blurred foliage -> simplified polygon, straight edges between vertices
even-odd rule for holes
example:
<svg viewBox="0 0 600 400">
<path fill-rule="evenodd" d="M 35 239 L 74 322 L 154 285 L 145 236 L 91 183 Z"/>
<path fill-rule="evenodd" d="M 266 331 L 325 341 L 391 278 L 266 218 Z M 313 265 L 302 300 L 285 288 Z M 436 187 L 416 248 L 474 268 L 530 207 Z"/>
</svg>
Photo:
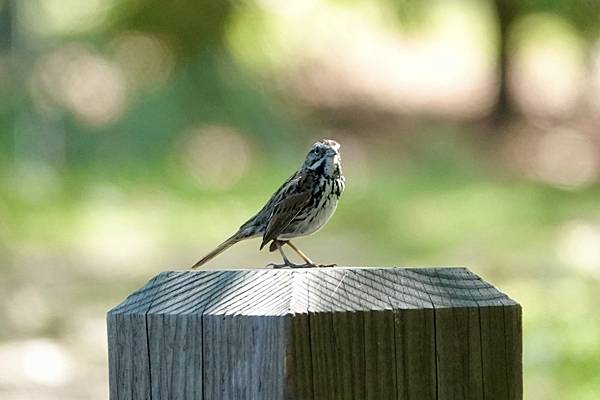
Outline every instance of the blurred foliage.
<svg viewBox="0 0 600 400">
<path fill-rule="evenodd" d="M 556 14 L 570 21 L 589 40 L 595 40 L 600 29 L 598 22 L 600 18 L 600 3 L 592 0 L 576 0 L 572 1 L 552 0 L 496 0 L 497 7 L 506 9 L 507 13 L 515 16 L 538 12 L 544 12 Z"/>
<path fill-rule="evenodd" d="M 105 311 L 160 270 L 187 267 L 246 220 L 301 163 L 306 149 L 315 138 L 332 137 L 340 142 L 348 185 L 335 216 L 321 233 L 297 244 L 319 262 L 358 265 L 467 265 L 520 302 L 524 308 L 525 398 L 590 400 L 600 398 L 600 381 L 593 376 L 600 367 L 600 321 L 596 316 L 600 270 L 600 161 L 598 143 L 600 100 L 600 60 L 597 50 L 600 3 L 591 1 L 344 1 L 340 0 L 290 1 L 119 1 L 34 0 L 0 2 L 0 319 L 0 398 L 106 398 Z M 257 242 L 244 242 L 219 257 L 211 266 L 261 266 L 273 261 L 274 254 L 257 251 Z M 519 112 L 502 116 L 502 129 L 486 121 L 501 101 L 504 84 L 507 104 Z M 499 53 L 509 37 L 514 50 Z M 503 23 L 499 6 L 511 14 Z"/>
<path fill-rule="evenodd" d="M 140 30 L 165 38 L 180 55 L 192 55 L 222 46 L 229 16 L 235 3 L 230 1 L 190 0 L 172 0 L 167 8 L 160 0 L 150 0 L 144 1 L 128 0 L 117 3 L 110 20 L 109 32 L 124 30 Z"/>
</svg>

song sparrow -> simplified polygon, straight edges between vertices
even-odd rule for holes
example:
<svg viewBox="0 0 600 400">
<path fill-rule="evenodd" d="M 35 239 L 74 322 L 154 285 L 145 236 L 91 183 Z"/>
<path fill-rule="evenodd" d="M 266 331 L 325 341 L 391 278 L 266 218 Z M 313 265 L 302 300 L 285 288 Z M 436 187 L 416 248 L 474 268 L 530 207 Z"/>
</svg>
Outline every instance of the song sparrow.
<svg viewBox="0 0 600 400">
<path fill-rule="evenodd" d="M 273 195 L 263 208 L 254 216 L 241 226 L 237 232 L 196 263 L 192 268 L 199 267 L 239 241 L 262 236 L 261 250 L 270 241 L 269 251 L 279 250 L 285 264 L 269 264 L 275 267 L 309 267 L 316 266 L 307 256 L 291 243 L 290 239 L 309 235 L 319 230 L 329 219 L 335 210 L 340 196 L 345 187 L 345 179 L 342 173 L 339 151 L 340 145 L 332 140 L 323 139 L 313 144 L 301 168 L 290 177 Z M 286 256 L 282 249 L 282 245 L 287 245 L 301 257 L 306 264 L 294 264 Z"/>
</svg>

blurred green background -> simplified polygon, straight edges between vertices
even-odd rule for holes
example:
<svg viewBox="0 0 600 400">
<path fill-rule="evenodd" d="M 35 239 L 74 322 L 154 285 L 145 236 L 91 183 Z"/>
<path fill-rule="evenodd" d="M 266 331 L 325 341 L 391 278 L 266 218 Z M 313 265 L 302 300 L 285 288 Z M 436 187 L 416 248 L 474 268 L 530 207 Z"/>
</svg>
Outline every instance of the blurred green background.
<svg viewBox="0 0 600 400">
<path fill-rule="evenodd" d="M 107 399 L 106 311 L 161 270 L 186 268 L 236 230 L 300 164 L 313 140 L 327 136 L 340 142 L 347 187 L 335 217 L 318 235 L 297 241 L 298 246 L 319 262 L 346 265 L 466 265 L 520 302 L 524 308 L 524 374 L 526 399 L 600 400 L 600 155 L 600 2 L 591 0 L 258 0 L 254 1 L 144 0 L 0 0 L 0 397 L 4 399 Z M 258 251 L 258 241 L 243 242 L 210 263 L 210 267 L 263 266 L 279 256 Z"/>
</svg>

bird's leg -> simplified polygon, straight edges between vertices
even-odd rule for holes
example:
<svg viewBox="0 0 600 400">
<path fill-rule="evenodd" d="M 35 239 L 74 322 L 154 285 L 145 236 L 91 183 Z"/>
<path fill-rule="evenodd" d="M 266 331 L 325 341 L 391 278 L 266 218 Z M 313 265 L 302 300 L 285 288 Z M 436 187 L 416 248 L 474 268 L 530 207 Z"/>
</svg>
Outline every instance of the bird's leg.
<svg viewBox="0 0 600 400">
<path fill-rule="evenodd" d="M 336 266 L 336 264 L 332 264 L 324 265 L 320 264 L 318 265 L 314 263 L 305 254 L 288 240 L 282 244 L 286 244 L 294 250 L 303 260 L 306 264 L 303 266 L 310 267 L 332 267 Z"/>
<path fill-rule="evenodd" d="M 291 241 L 286 241 L 282 243 L 285 244 L 286 244 L 290 247 L 302 258 L 305 263 L 311 265 L 316 265 L 310 260 L 311 259 L 307 256 L 293 244 L 292 245 Z"/>
<path fill-rule="evenodd" d="M 287 257 L 283 251 L 282 247 L 285 242 L 276 240 L 274 240 L 273 243 L 276 246 L 280 253 L 285 263 L 281 264 L 276 264 L 272 263 L 267 265 L 273 267 L 274 269 L 279 268 L 287 267 L 294 268 L 299 268 L 306 267 L 306 265 L 299 265 L 291 262 Z"/>
</svg>

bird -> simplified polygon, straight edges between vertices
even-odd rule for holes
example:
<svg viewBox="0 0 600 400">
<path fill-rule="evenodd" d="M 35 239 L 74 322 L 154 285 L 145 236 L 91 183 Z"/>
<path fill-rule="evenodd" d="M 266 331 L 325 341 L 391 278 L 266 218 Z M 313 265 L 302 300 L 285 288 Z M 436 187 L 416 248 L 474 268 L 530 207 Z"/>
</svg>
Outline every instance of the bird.
<svg viewBox="0 0 600 400">
<path fill-rule="evenodd" d="M 268 244 L 270 253 L 278 249 L 283 259 L 283 264 L 268 264 L 274 268 L 292 267 L 291 268 L 326 266 L 334 266 L 334 264 L 328 265 L 316 264 L 290 241 L 292 239 L 307 236 L 316 232 L 326 224 L 336 210 L 339 199 L 345 187 L 345 178 L 342 172 L 339 142 L 323 138 L 312 145 L 301 167 L 287 179 L 271 197 L 261 210 L 247 221 L 230 237 L 193 265 L 192 268 L 198 268 L 240 241 L 262 237 L 260 251 Z M 296 264 L 290 261 L 283 251 L 284 244 L 288 246 L 303 260 L 305 264 Z"/>
</svg>

